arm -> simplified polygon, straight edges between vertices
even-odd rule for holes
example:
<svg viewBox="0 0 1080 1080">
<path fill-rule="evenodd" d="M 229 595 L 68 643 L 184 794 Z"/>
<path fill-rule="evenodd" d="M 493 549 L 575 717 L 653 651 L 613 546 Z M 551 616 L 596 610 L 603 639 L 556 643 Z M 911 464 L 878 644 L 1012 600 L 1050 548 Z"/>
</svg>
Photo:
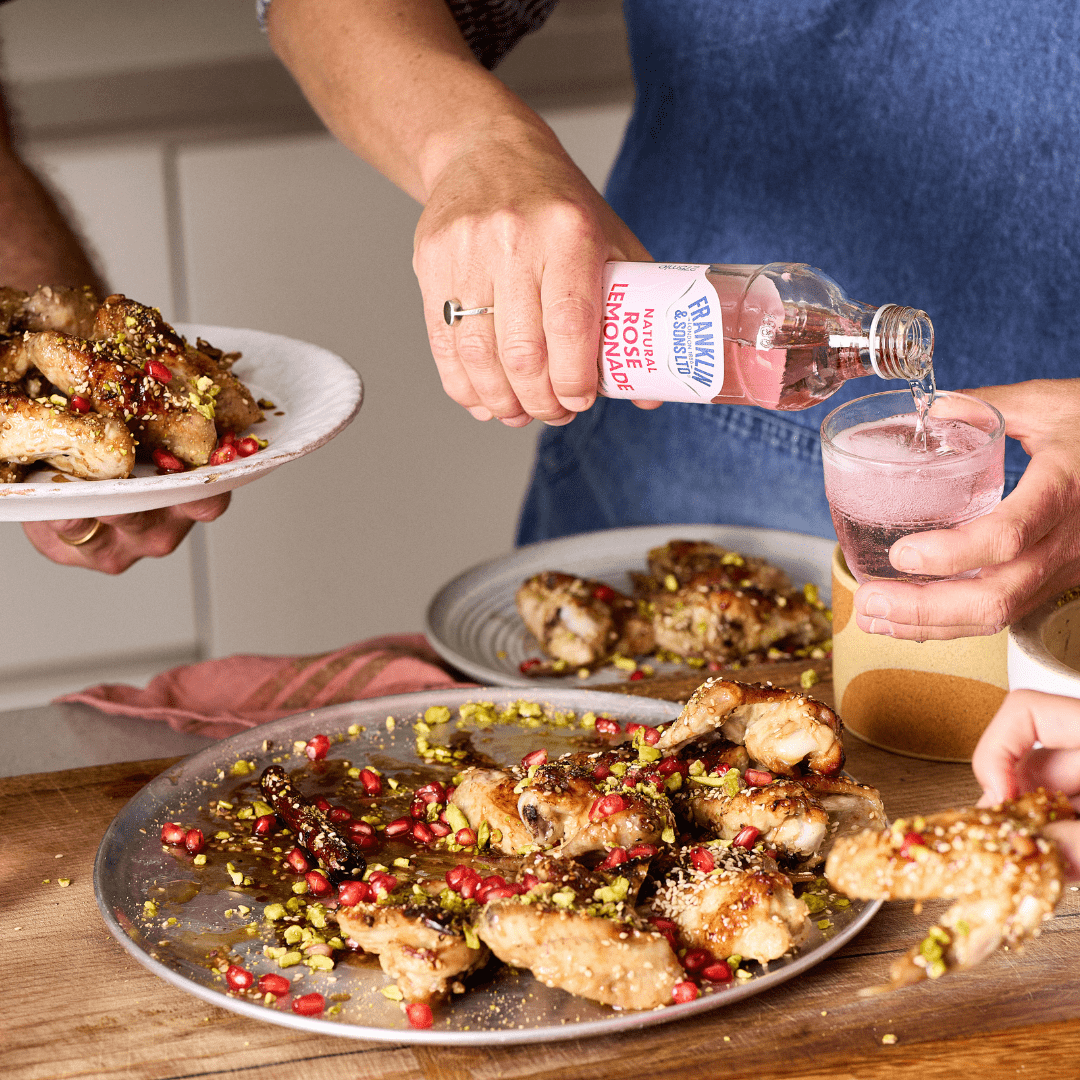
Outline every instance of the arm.
<svg viewBox="0 0 1080 1080">
<path fill-rule="evenodd" d="M 968 391 L 996 406 L 1006 419 L 1006 434 L 1019 440 L 1032 458 L 1017 487 L 993 512 L 957 528 L 905 536 L 891 547 L 890 560 L 898 570 L 945 575 L 981 568 L 978 577 L 919 586 L 903 582 L 875 582 L 862 585 L 855 595 L 856 620 L 862 630 L 918 640 L 992 634 L 1080 580 L 1080 379 L 1035 381 Z"/>
<path fill-rule="evenodd" d="M 526 425 L 533 417 L 555 424 L 566 423 L 595 400 L 603 262 L 612 259 L 648 259 L 648 253 L 571 161 L 543 120 L 472 58 L 443 0 L 275 0 L 267 22 L 272 44 L 332 133 L 425 206 L 416 232 L 414 258 L 432 350 L 446 392 L 478 419 L 497 417 L 510 426 Z M 468 307 L 495 303 L 495 317 L 472 317 L 448 328 L 442 319 L 442 305 L 451 298 Z"/>
<path fill-rule="evenodd" d="M 91 285 L 100 297 L 107 291 L 81 243 L 49 192 L 24 164 L 13 147 L 2 96 L 0 94 L 0 284 L 31 291 L 40 284 Z M 81 520 L 25 523 L 24 531 L 35 548 L 54 562 L 119 574 L 142 557 L 167 555 L 179 545 L 196 520 L 211 521 L 227 508 L 230 496 L 226 494 L 172 508 L 106 519 L 91 541 L 76 547 L 70 543 L 87 535 L 95 523 Z"/>
<path fill-rule="evenodd" d="M 985 793 L 979 805 L 995 805 L 1006 799 L 1013 799 L 1039 788 L 1065 791 L 1075 807 L 1080 807 L 1080 700 L 1019 689 L 1009 694 L 979 741 L 973 757 L 973 770 Z M 1044 831 L 1059 843 L 1068 863 L 1067 876 L 1073 880 L 1080 878 L 1080 820 L 1051 824 Z"/>
</svg>

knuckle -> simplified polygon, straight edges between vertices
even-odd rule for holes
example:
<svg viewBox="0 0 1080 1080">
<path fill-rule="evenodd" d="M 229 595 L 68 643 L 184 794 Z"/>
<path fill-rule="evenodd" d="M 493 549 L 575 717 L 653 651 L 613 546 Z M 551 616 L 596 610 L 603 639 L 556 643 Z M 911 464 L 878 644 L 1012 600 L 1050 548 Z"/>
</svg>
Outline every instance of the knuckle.
<svg viewBox="0 0 1080 1080">
<path fill-rule="evenodd" d="M 532 336 L 516 333 L 500 344 L 500 358 L 504 368 L 511 376 L 525 378 L 534 377 L 543 369 L 546 358 L 543 342 Z"/>
<path fill-rule="evenodd" d="M 1019 557 L 1027 547 L 1029 542 L 1029 526 L 1022 518 L 1012 518 L 1002 523 L 997 535 L 993 555 L 994 563 L 1010 562 Z"/>
<path fill-rule="evenodd" d="M 568 295 L 548 303 L 544 308 L 544 324 L 546 332 L 550 338 L 578 341 L 597 335 L 600 319 L 600 311 L 596 298 L 579 295 Z"/>
<path fill-rule="evenodd" d="M 1006 626 L 1012 619 L 1016 603 L 1016 599 L 1009 590 L 991 589 L 980 596 L 976 611 L 976 621 L 980 626 L 1001 627 Z"/>
<path fill-rule="evenodd" d="M 475 335 L 463 334 L 457 342 L 457 355 L 462 364 L 469 368 L 480 371 L 492 370 L 497 364 L 497 359 L 493 342 L 484 337 Z"/>
</svg>

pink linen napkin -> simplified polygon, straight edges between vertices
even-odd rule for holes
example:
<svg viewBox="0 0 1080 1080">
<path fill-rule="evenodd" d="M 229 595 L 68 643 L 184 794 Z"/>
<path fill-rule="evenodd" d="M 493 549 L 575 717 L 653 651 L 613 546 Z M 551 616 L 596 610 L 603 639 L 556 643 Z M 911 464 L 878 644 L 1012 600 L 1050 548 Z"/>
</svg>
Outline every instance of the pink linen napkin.
<svg viewBox="0 0 1080 1080">
<path fill-rule="evenodd" d="M 474 684 L 458 682 L 421 634 L 388 636 L 366 640 L 329 653 L 303 657 L 240 655 L 175 668 L 158 675 L 144 689 L 122 684 L 103 684 L 55 699 L 57 703 L 84 703 L 112 715 L 165 722 L 178 731 L 222 738 L 280 717 L 324 706 L 373 697 Z"/>
</svg>

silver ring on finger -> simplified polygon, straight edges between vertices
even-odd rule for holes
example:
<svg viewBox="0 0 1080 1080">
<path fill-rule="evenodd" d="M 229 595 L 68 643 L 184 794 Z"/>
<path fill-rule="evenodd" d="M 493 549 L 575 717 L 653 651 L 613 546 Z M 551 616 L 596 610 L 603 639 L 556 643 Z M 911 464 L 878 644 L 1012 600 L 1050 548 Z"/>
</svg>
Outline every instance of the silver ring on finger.
<svg viewBox="0 0 1080 1080">
<path fill-rule="evenodd" d="M 452 326 L 464 316 L 494 314 L 494 305 L 478 307 L 469 309 L 462 309 L 458 300 L 447 300 L 443 306 L 443 316 L 446 324 Z"/>
</svg>

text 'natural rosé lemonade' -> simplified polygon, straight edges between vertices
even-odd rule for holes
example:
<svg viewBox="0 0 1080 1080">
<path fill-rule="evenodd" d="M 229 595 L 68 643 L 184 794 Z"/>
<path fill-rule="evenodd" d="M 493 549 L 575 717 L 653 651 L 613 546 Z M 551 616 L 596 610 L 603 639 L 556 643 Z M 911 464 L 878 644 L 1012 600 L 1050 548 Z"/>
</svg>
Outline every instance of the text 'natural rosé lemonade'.
<svg viewBox="0 0 1080 1080">
<path fill-rule="evenodd" d="M 931 578 L 901 574 L 889 563 L 889 550 L 896 540 L 911 533 L 951 528 L 990 512 L 1001 499 L 1004 480 L 1000 415 L 984 403 L 962 395 L 940 394 L 937 400 L 950 415 L 937 415 L 933 407 L 926 417 L 923 438 L 915 413 L 901 412 L 903 396 L 910 411 L 911 399 L 904 391 L 855 400 L 830 415 L 823 426 L 822 442 L 826 491 L 839 541 L 851 572 L 859 582 L 889 577 L 928 582 Z M 842 427 L 842 421 L 830 424 L 836 416 L 855 409 L 874 398 L 897 398 L 890 406 L 896 413 Z M 990 419 L 975 418 L 981 408 Z"/>
</svg>

